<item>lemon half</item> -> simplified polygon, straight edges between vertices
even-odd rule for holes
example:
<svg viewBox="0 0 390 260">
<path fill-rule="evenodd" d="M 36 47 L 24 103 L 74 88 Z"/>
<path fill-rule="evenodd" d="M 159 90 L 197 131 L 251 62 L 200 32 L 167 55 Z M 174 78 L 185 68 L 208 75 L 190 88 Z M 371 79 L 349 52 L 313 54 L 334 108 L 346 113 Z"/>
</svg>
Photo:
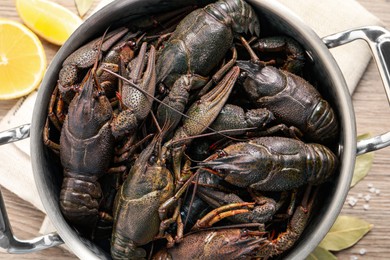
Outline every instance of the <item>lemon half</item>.
<svg viewBox="0 0 390 260">
<path fill-rule="evenodd" d="M 16 0 L 16 8 L 19 15 L 25 24 L 33 31 L 41 37 L 50 42 L 57 45 L 62 45 L 82 22 L 81 18 L 74 13 L 59 4 L 45 0 Z"/>
<path fill-rule="evenodd" d="M 17 98 L 25 95 L 37 88 L 43 76 L 46 69 L 46 56 L 42 44 L 36 35 L 25 26 L 17 22 L 6 19 L 0 19 L 0 98 L 1 100 Z"/>
</svg>

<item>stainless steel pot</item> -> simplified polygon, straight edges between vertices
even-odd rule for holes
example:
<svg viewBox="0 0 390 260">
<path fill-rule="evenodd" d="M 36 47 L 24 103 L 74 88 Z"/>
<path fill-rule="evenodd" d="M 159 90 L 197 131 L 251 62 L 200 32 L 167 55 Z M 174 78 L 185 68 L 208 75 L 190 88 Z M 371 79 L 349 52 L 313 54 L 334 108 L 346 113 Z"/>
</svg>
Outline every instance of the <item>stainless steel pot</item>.
<svg viewBox="0 0 390 260">
<path fill-rule="evenodd" d="M 324 186 L 321 191 L 324 195 L 321 204 L 296 245 L 284 257 L 294 259 L 303 259 L 316 247 L 326 234 L 338 216 L 348 192 L 354 169 L 356 155 L 379 149 L 390 145 L 390 132 L 373 138 L 357 142 L 356 138 L 355 119 L 351 98 L 341 71 L 328 49 L 359 39 L 365 40 L 371 49 L 378 66 L 389 100 L 390 98 L 390 32 L 380 27 L 367 27 L 354 29 L 325 37 L 321 39 L 306 25 L 290 11 L 283 6 L 272 0 L 247 0 L 255 9 L 261 19 L 275 29 L 293 37 L 303 44 L 312 61 L 314 76 L 321 84 L 320 92 L 330 101 L 334 108 L 340 121 L 341 129 L 339 144 L 339 155 L 341 163 L 338 174 L 330 184 Z M 145 13 L 157 13 L 189 4 L 200 4 L 210 2 L 203 0 L 123 0 L 113 2 L 91 17 L 82 24 L 58 52 L 51 63 L 41 84 L 34 110 L 31 126 L 31 156 L 34 176 L 41 199 L 47 213 L 58 233 L 54 233 L 27 241 L 20 241 L 13 236 L 5 209 L 3 200 L 0 192 L 0 247 L 11 253 L 26 253 L 65 243 L 80 259 L 110 258 L 110 256 L 96 245 L 78 235 L 74 229 L 67 224 L 59 209 L 59 193 L 61 185 L 61 171 L 52 161 L 50 155 L 42 141 L 42 133 L 46 118 L 49 99 L 57 80 L 59 70 L 64 59 L 84 43 L 95 36 L 97 32 L 102 32 L 112 23 L 121 23 Z M 30 126 L 23 126 L 0 134 L 0 144 L 16 141 L 29 136 Z"/>
</svg>

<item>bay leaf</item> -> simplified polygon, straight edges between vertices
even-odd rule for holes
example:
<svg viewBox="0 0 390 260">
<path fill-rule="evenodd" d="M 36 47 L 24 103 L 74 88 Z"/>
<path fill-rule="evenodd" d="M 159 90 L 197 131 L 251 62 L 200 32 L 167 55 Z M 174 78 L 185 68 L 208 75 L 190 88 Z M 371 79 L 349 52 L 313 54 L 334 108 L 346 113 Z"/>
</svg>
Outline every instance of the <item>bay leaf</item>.
<svg viewBox="0 0 390 260">
<path fill-rule="evenodd" d="M 319 246 L 314 249 L 314 251 L 305 259 L 308 260 L 337 260 L 337 257 L 331 253 L 331 252 L 326 249 L 323 248 Z"/>
<path fill-rule="evenodd" d="M 352 246 L 362 238 L 366 234 L 372 229 L 373 225 L 369 223 L 364 220 L 354 217 L 350 216 L 344 216 L 340 215 L 336 220 L 334 224 L 328 233 L 325 237 L 321 242 L 319 246 L 325 249 L 332 251 L 340 251 Z"/>
<path fill-rule="evenodd" d="M 93 0 L 74 0 L 78 12 L 80 17 L 83 17 L 89 10 L 92 6 L 93 2 Z"/>
<path fill-rule="evenodd" d="M 372 137 L 372 134 L 370 133 L 365 133 L 357 136 L 357 141 L 358 141 Z"/>
<path fill-rule="evenodd" d="M 374 152 L 370 152 L 357 156 L 355 163 L 355 168 L 353 177 L 351 183 L 350 187 L 352 188 L 354 186 L 366 176 L 370 170 L 374 159 Z M 371 134 L 367 133 L 357 137 L 357 141 L 371 137 Z"/>
</svg>

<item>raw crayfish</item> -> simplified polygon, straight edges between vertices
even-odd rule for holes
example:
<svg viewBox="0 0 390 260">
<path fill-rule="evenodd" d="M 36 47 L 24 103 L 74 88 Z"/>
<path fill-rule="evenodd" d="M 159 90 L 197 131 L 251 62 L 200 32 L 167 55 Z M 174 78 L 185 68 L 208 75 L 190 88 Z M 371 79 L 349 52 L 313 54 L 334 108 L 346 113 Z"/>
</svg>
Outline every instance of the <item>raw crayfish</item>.
<svg viewBox="0 0 390 260">
<path fill-rule="evenodd" d="M 174 191 L 174 182 L 172 174 L 166 167 L 160 149 L 158 147 L 161 142 L 162 135 L 159 135 L 142 151 L 129 173 L 128 177 L 121 187 L 115 199 L 114 212 L 114 230 L 111 243 L 111 254 L 114 259 L 134 258 L 146 257 L 146 252 L 138 246 L 144 245 L 152 241 L 158 234 L 160 227 L 160 222 L 158 210 L 162 203 L 173 195 Z"/>
<path fill-rule="evenodd" d="M 222 176 L 224 180 L 239 187 L 249 187 L 256 190 L 271 191 L 281 191 L 294 189 L 308 183 L 316 185 L 320 184 L 329 179 L 335 171 L 337 166 L 337 157 L 325 146 L 318 144 L 307 144 L 301 141 L 295 139 L 282 137 L 261 137 L 245 142 L 241 142 L 228 146 L 197 165 L 211 168 L 219 171 L 219 176 Z"/>
<path fill-rule="evenodd" d="M 258 19 L 252 7 L 242 0 L 220 0 L 216 2 L 208 5 L 202 9 L 198 9 L 192 12 L 181 21 L 166 45 L 163 49 L 157 61 L 157 83 L 163 83 L 169 90 L 175 81 L 182 75 L 191 74 L 195 80 L 193 82 L 194 85 L 202 84 L 206 83 L 205 77 L 200 75 L 206 75 L 220 62 L 232 45 L 233 41 L 233 33 L 241 33 L 249 31 L 259 36 L 260 31 L 260 27 Z"/>
<path fill-rule="evenodd" d="M 265 235 L 268 233 L 261 229 L 253 230 L 246 228 L 225 228 L 213 230 L 202 230 L 189 234 L 178 246 L 168 249 L 162 249 L 153 256 L 154 260 L 177 259 L 237 259 L 244 258 L 252 259 L 266 257 L 270 257 L 281 254 L 292 247 L 302 233 L 310 216 L 315 196 L 309 197 L 310 186 L 306 191 L 302 199 L 301 205 L 298 206 L 290 220 L 285 231 L 280 232 L 276 239 L 268 239 Z"/>
<path fill-rule="evenodd" d="M 304 135 L 307 140 L 317 142 L 327 142 L 336 138 L 339 130 L 338 120 L 331 106 L 311 84 L 301 77 L 285 70 L 270 66 L 261 66 L 256 63 L 261 63 L 259 59 L 245 40 L 242 37 L 241 40 L 251 56 L 251 61 L 237 61 L 238 65 L 245 73 L 243 86 L 249 97 L 259 107 L 263 107 L 268 109 L 285 124 L 291 125 L 297 127 L 295 134 L 300 136 Z M 284 64 L 293 71 L 297 68 L 296 62 L 294 64 L 290 58 Z M 300 64 L 302 53 L 296 56 L 297 63 Z M 280 38 L 274 38 L 274 41 Z M 282 39 L 282 43 L 286 41 Z M 287 112 L 286 107 L 289 108 Z"/>
<path fill-rule="evenodd" d="M 60 198 L 61 209 L 67 220 L 85 236 L 95 241 L 97 232 L 84 232 L 83 227 L 88 224 L 90 230 L 101 224 L 103 228 L 111 228 L 111 237 L 102 239 L 108 244 L 112 259 L 148 258 L 165 259 L 265 258 L 282 254 L 293 246 L 305 228 L 316 196 L 310 195 L 312 186 L 318 186 L 329 180 L 337 173 L 338 159 L 334 152 L 339 130 L 338 122 L 329 102 L 304 78 L 305 52 L 299 44 L 287 36 L 275 36 L 245 41 L 242 35 L 260 34 L 259 19 L 251 6 L 242 0 L 220 0 L 190 13 L 173 29 L 177 19 L 169 25 L 169 35 L 164 28 L 141 29 L 134 34 L 131 29 L 140 20 L 119 29 L 115 29 L 100 40 L 95 40 L 73 53 L 64 63 L 48 110 L 49 114 L 44 133 L 45 143 L 60 156 L 64 177 Z M 256 52 L 266 53 L 267 61 L 262 61 L 256 57 Z M 274 58 L 275 52 L 284 52 L 286 59 L 280 62 L 280 55 Z M 58 134 L 60 146 L 48 139 Z M 157 254 L 148 252 L 152 246 Z M 84 80 L 79 80 L 88 71 Z"/>
<path fill-rule="evenodd" d="M 64 169 L 64 178 L 61 191 L 60 200 L 61 209 L 65 216 L 71 221 L 80 225 L 85 225 L 89 226 L 96 221 L 98 214 L 98 209 L 102 193 L 98 179 L 107 172 L 114 153 L 114 140 L 111 133 L 110 124 L 113 112 L 110 103 L 106 97 L 97 91 L 96 86 L 92 78 L 94 72 L 89 71 L 81 86 L 81 92 L 77 94 L 70 104 L 69 111 L 63 126 L 60 139 L 60 148 L 61 162 Z"/>
</svg>

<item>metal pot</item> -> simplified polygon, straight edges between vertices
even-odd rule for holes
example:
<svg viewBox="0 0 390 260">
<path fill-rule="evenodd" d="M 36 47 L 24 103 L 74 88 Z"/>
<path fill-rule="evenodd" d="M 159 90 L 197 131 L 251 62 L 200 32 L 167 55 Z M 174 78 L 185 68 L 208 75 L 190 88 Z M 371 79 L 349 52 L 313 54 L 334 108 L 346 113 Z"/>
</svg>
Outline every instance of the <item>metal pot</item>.
<svg viewBox="0 0 390 260">
<path fill-rule="evenodd" d="M 330 184 L 323 186 L 320 192 L 327 195 L 322 196 L 321 206 L 310 221 L 298 242 L 284 257 L 294 259 L 303 259 L 317 246 L 329 230 L 336 219 L 342 207 L 348 192 L 354 169 L 356 155 L 379 149 L 390 145 L 390 133 L 357 142 L 356 138 L 355 119 L 351 98 L 342 74 L 328 48 L 344 44 L 357 39 L 362 39 L 366 41 L 371 49 L 383 80 L 387 95 L 390 99 L 390 32 L 380 27 L 369 27 L 354 29 L 325 37 L 321 39 L 306 25 L 290 11 L 273 0 L 247 0 L 255 9 L 261 19 L 270 22 L 275 29 L 296 38 L 304 47 L 311 58 L 315 78 L 321 81 L 321 87 L 320 91 L 332 104 L 340 121 L 339 157 L 340 161 L 339 172 Z M 34 110 L 31 126 L 31 149 L 33 172 L 40 196 L 48 216 L 58 232 L 40 237 L 27 241 L 18 240 L 13 236 L 5 209 L 3 200 L 0 192 L 0 247 L 11 253 L 26 253 L 58 245 L 64 242 L 80 259 L 111 258 L 108 254 L 90 241 L 82 237 L 66 222 L 59 209 L 59 195 L 62 174 L 57 166 L 53 163 L 42 139 L 42 132 L 44 127 L 50 96 L 56 84 L 58 73 L 65 58 L 83 44 L 95 36 L 97 32 L 103 32 L 111 23 L 120 23 L 146 13 L 157 13 L 190 4 L 202 4 L 212 1 L 198 0 L 124 0 L 113 2 L 91 17 L 81 25 L 59 51 L 51 63 L 41 84 Z M 7 135 L 6 141 L 0 140 L 0 144 L 15 141 L 29 136 L 30 130 L 29 125 L 3 132 L 0 136 Z"/>
</svg>

